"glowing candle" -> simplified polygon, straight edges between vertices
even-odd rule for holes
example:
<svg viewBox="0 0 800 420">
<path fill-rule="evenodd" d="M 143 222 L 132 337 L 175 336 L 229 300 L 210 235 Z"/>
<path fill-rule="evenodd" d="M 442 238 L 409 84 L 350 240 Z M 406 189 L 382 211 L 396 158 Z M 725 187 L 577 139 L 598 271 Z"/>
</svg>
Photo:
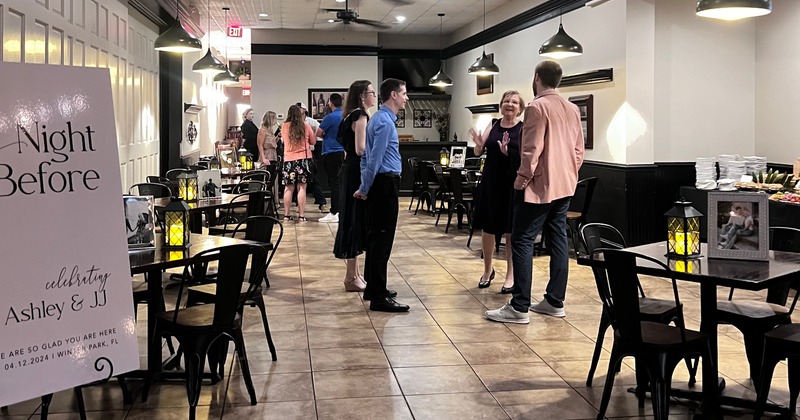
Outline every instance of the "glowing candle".
<svg viewBox="0 0 800 420">
<path fill-rule="evenodd" d="M 172 224 L 169 228 L 169 246 L 184 246 L 184 228 L 182 224 Z"/>
</svg>

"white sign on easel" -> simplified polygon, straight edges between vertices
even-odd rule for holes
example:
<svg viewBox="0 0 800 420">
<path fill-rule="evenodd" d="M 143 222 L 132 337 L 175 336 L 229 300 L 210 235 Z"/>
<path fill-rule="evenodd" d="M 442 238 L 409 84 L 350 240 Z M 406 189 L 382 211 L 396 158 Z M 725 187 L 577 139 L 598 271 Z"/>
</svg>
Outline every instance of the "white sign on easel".
<svg viewBox="0 0 800 420">
<path fill-rule="evenodd" d="M 4 236 L 0 244 L 0 288 L 0 407 L 107 378 L 112 369 L 115 375 L 138 368 L 139 360 L 134 323 L 129 259 L 127 252 L 118 152 L 109 71 L 105 69 L 0 62 L 0 89 L 4 98 L 0 106 L 0 224 Z"/>
</svg>

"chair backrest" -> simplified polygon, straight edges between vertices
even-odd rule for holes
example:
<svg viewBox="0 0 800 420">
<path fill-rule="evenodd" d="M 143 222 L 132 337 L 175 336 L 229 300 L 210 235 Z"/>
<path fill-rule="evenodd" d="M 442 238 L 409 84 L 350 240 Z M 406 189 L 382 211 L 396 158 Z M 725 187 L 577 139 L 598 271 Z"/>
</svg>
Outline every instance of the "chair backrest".
<svg viewBox="0 0 800 420">
<path fill-rule="evenodd" d="M 433 167 L 434 172 L 442 193 L 444 194 L 448 194 L 450 190 L 447 182 L 444 177 L 444 172 L 442 166 L 439 164 L 434 164 Z"/>
<path fill-rule="evenodd" d="M 155 198 L 159 198 L 170 197 L 172 194 L 171 189 L 167 185 L 159 183 L 138 183 L 140 184 L 135 184 L 130 187 L 128 193 L 132 195 L 147 196 L 152 196 Z"/>
<path fill-rule="evenodd" d="M 270 173 L 266 171 L 262 170 L 255 171 L 251 171 L 241 177 L 241 181 L 245 181 L 250 180 L 260 181 L 268 184 L 270 180 Z"/>
<path fill-rule="evenodd" d="M 449 182 L 448 186 L 452 194 L 452 197 L 455 203 L 463 203 L 463 179 L 462 170 L 459 168 L 451 168 L 448 170 L 449 176 Z"/>
<path fill-rule="evenodd" d="M 578 181 L 575 193 L 571 199 L 569 210 L 572 211 L 580 212 L 584 218 L 585 218 L 590 206 L 595 187 L 598 179 L 595 176 Z"/>
<path fill-rule="evenodd" d="M 177 178 L 180 174 L 184 173 L 189 172 L 189 169 L 181 168 L 174 168 L 176 169 L 171 169 L 167 171 L 165 175 L 169 182 L 177 182 Z"/>
<path fill-rule="evenodd" d="M 681 306 L 676 280 L 672 271 L 662 262 L 651 257 L 644 255 L 624 250 L 605 248 L 595 250 L 590 256 L 595 264 L 602 254 L 602 265 L 606 271 L 606 282 L 605 287 L 598 287 L 598 292 L 605 308 L 611 316 L 612 324 L 620 339 L 629 342 L 642 342 L 641 317 L 639 309 L 639 280 L 637 272 L 637 260 L 644 260 L 651 266 L 655 266 L 665 271 L 666 276 L 670 277 L 672 282 L 674 299 L 677 308 Z M 681 320 L 676 325 L 685 325 L 682 311 L 678 311 L 677 317 Z M 686 340 L 684 327 L 680 327 L 682 342 Z"/>
<path fill-rule="evenodd" d="M 587 223 L 582 226 L 580 230 L 580 236 L 584 246 L 589 254 L 593 253 L 596 249 L 603 248 L 621 249 L 627 246 L 623 235 L 614 227 L 608 224 L 600 223 Z"/>
<path fill-rule="evenodd" d="M 431 164 L 429 162 L 422 160 L 418 160 L 418 166 L 419 180 L 421 183 L 423 188 L 428 188 L 431 181 L 431 175 L 433 172 L 431 168 Z"/>
<path fill-rule="evenodd" d="M 193 257 L 185 267 L 183 278 L 178 293 L 176 307 L 180 307 L 182 295 L 188 279 L 203 281 L 204 273 L 193 272 L 193 267 L 204 266 L 209 259 L 216 259 L 218 263 L 218 269 L 216 281 L 216 297 L 213 322 L 214 327 L 225 327 L 231 324 L 244 302 L 240 298 L 242 285 L 244 281 L 248 259 L 252 254 L 253 260 L 251 271 L 259 272 L 263 269 L 256 261 L 266 261 L 266 252 L 262 246 L 251 244 L 236 244 L 209 250 L 200 253 Z M 172 322 L 177 322 L 180 311 L 175 311 Z M 251 282 L 247 295 L 251 294 L 254 286 Z"/>
<path fill-rule="evenodd" d="M 800 253 L 800 229 L 789 227 L 779 227 L 770 227 L 769 232 L 769 247 L 771 250 Z"/>
<path fill-rule="evenodd" d="M 260 274 L 265 274 L 282 240 L 284 229 L 282 223 L 275 217 L 264 215 L 260 215 L 246 218 L 236 226 L 231 236 L 235 237 L 240 233 L 244 232 L 244 239 L 271 245 L 272 249 L 266 251 L 265 261 L 256 261 L 254 256 L 253 264 L 257 264 L 263 263 L 263 272 Z M 251 282 L 256 281 L 258 285 L 263 277 L 251 269 Z"/>
<path fill-rule="evenodd" d="M 480 168 L 481 158 L 479 157 L 473 157 L 469 158 L 466 158 L 465 161 L 464 168 L 467 169 L 472 169 L 476 170 Z"/>
<path fill-rule="evenodd" d="M 166 184 L 170 182 L 168 178 L 159 176 L 147 176 L 145 180 L 149 183 L 159 183 Z"/>
<path fill-rule="evenodd" d="M 249 179 L 245 180 L 241 180 L 238 184 L 234 186 L 231 192 L 234 194 L 239 194 L 248 192 L 265 191 L 269 190 L 268 184 L 263 181 L 257 180 L 252 180 Z"/>
<path fill-rule="evenodd" d="M 421 182 L 419 171 L 419 164 L 420 158 L 415 156 L 408 158 L 407 162 L 412 174 L 413 183 L 418 184 Z"/>
</svg>

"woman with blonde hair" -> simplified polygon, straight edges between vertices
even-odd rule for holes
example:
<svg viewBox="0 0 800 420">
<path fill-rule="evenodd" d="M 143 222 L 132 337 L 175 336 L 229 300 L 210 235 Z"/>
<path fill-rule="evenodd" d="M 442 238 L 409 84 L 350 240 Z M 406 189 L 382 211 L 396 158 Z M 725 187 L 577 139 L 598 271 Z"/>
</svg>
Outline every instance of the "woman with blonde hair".
<svg viewBox="0 0 800 420">
<path fill-rule="evenodd" d="M 263 116 L 261 122 L 261 126 L 258 131 L 257 140 L 258 147 L 261 152 L 261 162 L 266 165 L 277 163 L 277 139 L 274 134 L 276 130 L 277 117 L 274 111 L 267 111 Z"/>
<path fill-rule="evenodd" d="M 281 135 L 284 140 L 284 161 L 282 173 L 282 183 L 285 187 L 284 194 L 284 221 L 292 220 L 290 209 L 293 194 L 296 186 L 298 191 L 297 197 L 298 207 L 298 222 L 307 222 L 304 215 L 306 202 L 306 186 L 311 176 L 309 170 L 312 153 L 310 146 L 316 144 L 316 137 L 310 125 L 305 123 L 303 111 L 296 105 L 291 105 L 287 113 L 287 118 L 281 128 Z"/>
<path fill-rule="evenodd" d="M 253 155 L 254 162 L 260 161 L 260 156 L 257 138 L 259 129 L 258 128 L 253 121 L 255 113 L 253 108 L 247 108 L 242 115 L 243 121 L 241 128 L 242 135 L 244 140 L 242 146 Z"/>
<path fill-rule="evenodd" d="M 475 144 L 474 151 L 475 156 L 487 153 L 482 175 L 478 201 L 474 210 L 473 228 L 482 230 L 482 247 L 484 263 L 484 271 L 478 282 L 478 288 L 488 288 L 495 276 L 495 271 L 492 266 L 496 235 L 504 235 L 506 240 L 505 255 L 507 264 L 504 284 L 500 293 L 511 293 L 514 281 L 511 253 L 510 232 L 511 234 L 513 186 L 519 163 L 519 140 L 523 124 L 519 119 L 525 105 L 520 93 L 511 89 L 503 94 L 500 104 L 501 119 L 493 119 L 490 127 L 478 134 L 473 128 L 469 132 Z"/>
</svg>

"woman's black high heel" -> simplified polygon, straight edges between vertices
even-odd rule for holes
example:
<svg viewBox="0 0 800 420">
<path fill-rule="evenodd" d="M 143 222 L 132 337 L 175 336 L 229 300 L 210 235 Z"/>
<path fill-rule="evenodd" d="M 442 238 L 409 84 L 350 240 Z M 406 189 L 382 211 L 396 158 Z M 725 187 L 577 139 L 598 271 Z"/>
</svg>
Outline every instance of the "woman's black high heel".
<svg viewBox="0 0 800 420">
<path fill-rule="evenodd" d="M 492 281 L 495 277 L 495 271 L 493 268 L 490 276 L 488 280 L 483 280 L 483 276 L 479 279 L 478 288 L 486 288 L 490 287 Z"/>
</svg>

